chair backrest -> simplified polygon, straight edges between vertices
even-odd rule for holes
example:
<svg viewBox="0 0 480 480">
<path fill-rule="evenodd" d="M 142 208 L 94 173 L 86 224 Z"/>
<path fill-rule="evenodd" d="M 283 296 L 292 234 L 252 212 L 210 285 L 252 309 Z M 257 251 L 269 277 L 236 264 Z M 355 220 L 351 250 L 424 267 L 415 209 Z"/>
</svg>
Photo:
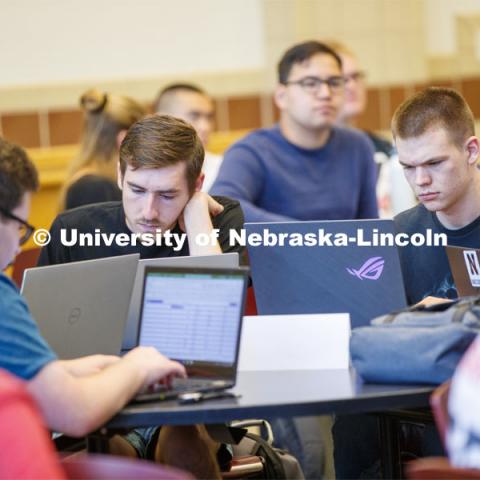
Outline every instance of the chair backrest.
<svg viewBox="0 0 480 480">
<path fill-rule="evenodd" d="M 19 255 L 17 256 L 13 265 L 12 279 L 20 289 L 22 283 L 24 270 L 28 268 L 35 267 L 42 248 L 32 248 L 21 251 Z"/>
<path fill-rule="evenodd" d="M 411 461 L 406 465 L 407 474 L 407 478 L 411 480 L 447 480 L 480 479 L 480 470 L 474 469 L 467 469 L 452 467 L 446 457 L 429 457 L 427 458 L 422 458 Z"/>
<path fill-rule="evenodd" d="M 446 382 L 435 389 L 430 398 L 430 403 L 434 416 L 437 429 L 444 446 L 446 441 L 446 435 L 449 423 L 448 402 L 448 397 L 450 389 L 450 382 Z"/>
<path fill-rule="evenodd" d="M 66 473 L 67 479 L 97 480 L 124 479 L 147 480 L 193 480 L 193 477 L 187 472 L 157 464 L 143 460 L 127 458 L 109 455 L 98 455 L 88 454 L 68 457 L 62 461 L 62 465 Z"/>
<path fill-rule="evenodd" d="M 26 388 L 25 383 L 0 369 L 0 479 L 15 478 L 47 478 L 64 479 L 65 477 L 50 437 L 44 426 L 44 422 L 32 398 Z"/>
<path fill-rule="evenodd" d="M 257 312 L 257 308 L 256 304 L 255 295 L 253 287 L 249 287 L 247 290 L 246 302 L 245 309 L 245 313 L 243 313 L 247 316 L 253 316 L 258 314 Z"/>
</svg>

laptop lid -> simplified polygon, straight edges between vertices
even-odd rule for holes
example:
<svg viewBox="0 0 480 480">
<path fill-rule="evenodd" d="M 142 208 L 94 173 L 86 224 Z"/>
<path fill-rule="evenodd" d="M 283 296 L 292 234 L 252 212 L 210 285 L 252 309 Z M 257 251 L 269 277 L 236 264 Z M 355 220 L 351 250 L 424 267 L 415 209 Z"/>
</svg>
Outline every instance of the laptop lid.
<svg viewBox="0 0 480 480">
<path fill-rule="evenodd" d="M 369 324 L 374 317 L 406 307 L 406 300 L 398 252 L 393 240 L 395 233 L 393 220 L 349 220 L 341 221 L 270 223 L 247 223 L 244 228 L 252 241 L 247 243 L 258 312 L 262 315 L 292 314 L 335 313 L 350 313 L 352 328 Z M 376 246 L 381 235 L 385 239 L 390 236 L 393 244 L 385 246 Z"/>
<path fill-rule="evenodd" d="M 168 267 L 173 266 L 185 267 L 220 268 L 234 268 L 239 266 L 239 256 L 237 252 L 217 255 L 173 257 L 149 259 L 143 259 L 139 261 L 129 307 L 128 315 L 123 338 L 122 350 L 129 350 L 133 348 L 137 345 L 138 323 L 140 317 L 141 301 L 145 266 L 164 266 Z"/>
<path fill-rule="evenodd" d="M 480 295 L 480 249 L 475 249 L 464 247 L 445 246 L 445 247 L 455 285 L 457 290 L 458 296 L 462 297 L 465 296 Z"/>
<path fill-rule="evenodd" d="M 165 355 L 184 364 L 190 377 L 220 379 L 235 382 L 236 377 L 240 338 L 248 276 L 248 269 L 216 269 L 161 267 L 145 267 L 141 314 L 138 332 L 138 344 L 142 346 L 153 346 Z"/>
<path fill-rule="evenodd" d="M 25 270 L 22 292 L 30 308 L 33 318 L 37 321 L 40 331 L 60 359 L 70 359 L 92 354 L 119 354 L 129 305 L 130 297 L 139 258 L 138 254 L 128 255 L 34 268 Z"/>
</svg>

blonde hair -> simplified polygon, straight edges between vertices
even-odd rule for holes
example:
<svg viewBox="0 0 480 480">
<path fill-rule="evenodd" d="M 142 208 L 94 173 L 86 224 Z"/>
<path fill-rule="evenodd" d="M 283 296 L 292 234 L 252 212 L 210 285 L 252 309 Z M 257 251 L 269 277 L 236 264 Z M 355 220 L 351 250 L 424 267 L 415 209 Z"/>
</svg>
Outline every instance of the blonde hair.
<svg viewBox="0 0 480 480">
<path fill-rule="evenodd" d="M 87 173 L 94 173 L 115 180 L 117 168 L 118 150 L 117 142 L 118 134 L 123 130 L 128 130 L 132 124 L 146 116 L 146 107 L 129 97 L 106 93 L 100 91 L 96 89 L 92 89 L 85 92 L 80 98 L 80 106 L 84 113 L 84 126 L 78 155 L 74 158 L 68 168 L 67 179 L 62 189 L 60 207 L 64 209 L 66 192 L 70 185 Z"/>
</svg>

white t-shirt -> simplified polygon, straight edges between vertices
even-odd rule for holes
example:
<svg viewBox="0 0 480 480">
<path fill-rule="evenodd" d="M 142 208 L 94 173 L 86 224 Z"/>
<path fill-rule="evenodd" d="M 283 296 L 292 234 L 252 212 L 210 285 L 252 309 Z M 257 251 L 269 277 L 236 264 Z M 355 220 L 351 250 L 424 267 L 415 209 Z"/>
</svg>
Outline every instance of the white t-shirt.
<svg viewBox="0 0 480 480">
<path fill-rule="evenodd" d="M 223 160 L 223 156 L 219 155 L 206 151 L 205 156 L 203 168 L 203 172 L 205 175 L 202 191 L 208 192 L 213 184 L 218 174 L 219 169 L 221 164 Z"/>
<path fill-rule="evenodd" d="M 453 378 L 449 396 L 449 413 L 451 420 L 447 436 L 447 447 L 452 465 L 467 468 L 480 468 L 480 337 L 477 338 L 462 359 Z"/>
</svg>

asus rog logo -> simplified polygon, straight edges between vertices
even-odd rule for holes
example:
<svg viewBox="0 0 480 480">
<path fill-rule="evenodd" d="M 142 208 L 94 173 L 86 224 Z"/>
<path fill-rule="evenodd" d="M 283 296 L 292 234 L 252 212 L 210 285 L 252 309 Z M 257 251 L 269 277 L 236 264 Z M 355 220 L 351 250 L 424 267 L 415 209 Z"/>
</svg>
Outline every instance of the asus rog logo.
<svg viewBox="0 0 480 480">
<path fill-rule="evenodd" d="M 361 280 L 366 279 L 373 280 L 377 280 L 381 275 L 383 271 L 385 260 L 381 257 L 372 257 L 366 261 L 358 270 L 354 269 L 347 268 L 348 273 L 359 278 Z"/>
</svg>

